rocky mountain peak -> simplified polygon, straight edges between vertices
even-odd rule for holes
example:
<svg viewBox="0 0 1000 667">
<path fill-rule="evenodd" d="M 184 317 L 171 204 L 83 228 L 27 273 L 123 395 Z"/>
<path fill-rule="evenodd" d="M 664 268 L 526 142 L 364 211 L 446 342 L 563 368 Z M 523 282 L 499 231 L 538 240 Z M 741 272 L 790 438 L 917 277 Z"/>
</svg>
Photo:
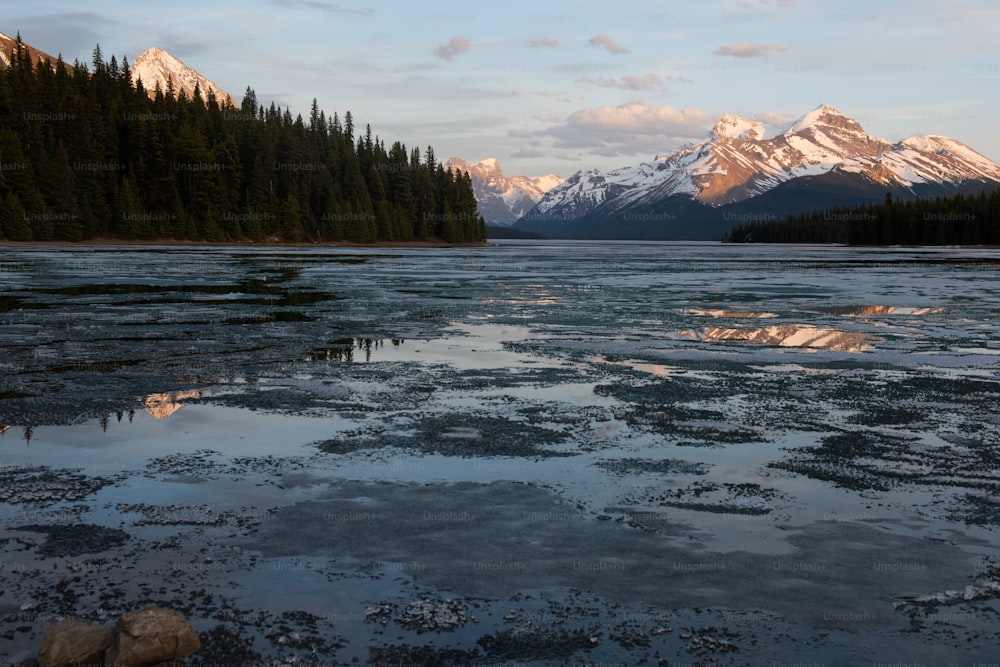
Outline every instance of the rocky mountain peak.
<svg viewBox="0 0 1000 667">
<path fill-rule="evenodd" d="M 168 81 L 172 81 L 173 87 L 177 94 L 183 93 L 191 98 L 197 85 L 204 100 L 208 99 L 209 91 L 213 93 L 220 105 L 228 103 L 237 106 L 236 102 L 230 95 L 204 76 L 162 48 L 152 46 L 141 54 L 132 65 L 132 77 L 134 82 L 141 79 L 144 87 L 152 96 L 158 84 L 162 90 L 166 92 Z"/>
<path fill-rule="evenodd" d="M 529 210 L 550 190 L 563 182 L 563 179 L 553 174 L 537 177 L 529 177 L 521 174 L 510 176 L 505 175 L 497 158 L 490 157 L 473 164 L 454 156 L 445 163 L 446 168 L 470 173 L 480 212 L 489 224 L 512 225 Z"/>
<path fill-rule="evenodd" d="M 710 138 L 726 138 L 746 140 L 755 140 L 764 139 L 766 132 L 763 123 L 733 114 L 724 114 L 710 134 Z"/>
<path fill-rule="evenodd" d="M 825 127 L 862 134 L 866 134 L 860 123 L 832 107 L 824 103 L 804 115 L 796 121 L 786 130 L 785 134 L 800 134 L 807 131 Z"/>
</svg>

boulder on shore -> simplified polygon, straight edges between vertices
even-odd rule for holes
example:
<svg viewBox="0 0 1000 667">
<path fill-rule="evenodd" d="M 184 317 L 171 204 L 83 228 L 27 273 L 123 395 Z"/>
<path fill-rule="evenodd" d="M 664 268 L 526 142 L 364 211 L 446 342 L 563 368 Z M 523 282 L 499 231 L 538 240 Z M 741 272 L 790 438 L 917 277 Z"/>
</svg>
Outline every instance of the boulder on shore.
<svg viewBox="0 0 1000 667">
<path fill-rule="evenodd" d="M 171 609 L 148 607 L 139 611 L 123 613 L 114 628 L 68 620 L 57 621 L 47 628 L 39 653 L 38 667 L 71 667 L 103 665 L 107 667 L 149 667 L 171 663 L 177 659 L 191 655 L 201 648 L 200 640 L 188 621 Z"/>
<path fill-rule="evenodd" d="M 39 667 L 74 667 L 81 664 L 95 665 L 103 662 L 106 650 L 110 645 L 114 634 L 112 628 L 69 620 L 61 620 L 50 625 L 46 630 L 39 653 Z"/>
<path fill-rule="evenodd" d="M 105 666 L 110 667 L 145 667 L 191 655 L 201 648 L 200 640 L 188 621 L 176 612 L 165 608 L 149 607 L 139 611 L 122 614 L 114 630 L 114 635 L 105 657 Z"/>
</svg>

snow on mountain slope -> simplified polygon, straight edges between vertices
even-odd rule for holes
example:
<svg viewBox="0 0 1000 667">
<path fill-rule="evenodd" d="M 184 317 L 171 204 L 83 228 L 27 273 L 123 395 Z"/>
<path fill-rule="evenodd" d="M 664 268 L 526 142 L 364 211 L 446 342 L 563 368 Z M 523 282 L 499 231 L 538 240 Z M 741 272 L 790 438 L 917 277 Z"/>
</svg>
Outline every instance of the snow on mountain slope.
<svg viewBox="0 0 1000 667">
<path fill-rule="evenodd" d="M 585 216 L 599 207 L 612 212 L 637 204 L 650 204 L 674 195 L 686 195 L 711 206 L 720 206 L 756 197 L 787 181 L 805 176 L 821 175 L 836 170 L 861 174 L 876 183 L 905 188 L 922 183 L 958 184 L 969 181 L 1000 182 L 1000 166 L 956 140 L 934 135 L 921 135 L 893 144 L 867 134 L 858 122 L 824 103 L 783 128 L 729 114 L 723 116 L 703 142 L 657 158 L 654 162 L 603 172 L 595 170 L 579 172 L 548 192 L 531 214 L 546 219 L 570 220 Z"/>
<path fill-rule="evenodd" d="M 470 164 L 459 158 L 450 158 L 444 167 L 470 173 L 480 212 L 488 223 L 504 225 L 513 224 L 536 205 L 548 191 L 562 183 L 563 179 L 553 174 L 537 177 L 528 177 L 523 175 L 505 176 L 497 158 L 488 158 L 474 164 Z"/>
<path fill-rule="evenodd" d="M 732 114 L 726 114 L 720 120 L 713 130 L 712 136 L 725 137 L 736 139 L 763 139 L 768 135 L 765 125 L 758 121 L 748 119 Z"/>
<path fill-rule="evenodd" d="M 174 90 L 178 95 L 182 90 L 189 98 L 193 97 L 194 89 L 198 86 L 203 99 L 207 101 L 209 92 L 213 92 L 220 106 L 227 103 L 238 106 L 233 98 L 214 83 L 163 49 L 152 47 L 143 52 L 134 62 L 131 69 L 133 82 L 141 79 L 145 89 L 152 94 L 158 84 L 163 91 L 167 90 L 168 80 L 172 81 Z"/>
</svg>

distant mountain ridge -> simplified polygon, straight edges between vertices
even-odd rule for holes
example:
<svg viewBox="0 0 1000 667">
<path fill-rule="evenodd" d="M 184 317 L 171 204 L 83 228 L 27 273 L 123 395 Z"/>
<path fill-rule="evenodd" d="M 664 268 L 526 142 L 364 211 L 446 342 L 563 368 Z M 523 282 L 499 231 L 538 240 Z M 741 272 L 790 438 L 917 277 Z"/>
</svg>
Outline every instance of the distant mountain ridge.
<svg viewBox="0 0 1000 667">
<path fill-rule="evenodd" d="M 214 94 L 220 105 L 230 104 L 237 108 L 237 102 L 225 91 L 220 88 L 213 82 L 166 51 L 157 47 L 152 47 L 143 52 L 131 66 L 132 82 L 140 80 L 148 93 L 153 94 L 157 85 L 165 92 L 168 88 L 168 82 L 172 82 L 175 94 L 183 93 L 191 99 L 197 85 L 203 99 L 207 100 L 210 92 Z"/>
<path fill-rule="evenodd" d="M 604 172 L 597 170 L 580 171 L 548 192 L 534 209 L 520 220 L 517 227 L 550 235 L 599 237 L 626 233 L 644 238 L 718 238 L 718 233 L 754 214 L 776 218 L 792 213 L 879 199 L 889 192 L 905 197 L 1000 187 L 1000 166 L 957 140 L 935 135 L 918 135 L 893 144 L 867 134 L 858 122 L 824 103 L 790 124 L 775 126 L 729 114 L 722 117 L 704 141 L 636 166 Z"/>
<path fill-rule="evenodd" d="M 445 163 L 445 167 L 470 174 L 480 213 L 488 224 L 504 226 L 513 224 L 535 206 L 547 192 L 564 181 L 561 177 L 553 174 L 537 177 L 530 177 L 522 175 L 506 176 L 497 158 L 488 158 L 472 164 L 454 156 Z"/>
</svg>

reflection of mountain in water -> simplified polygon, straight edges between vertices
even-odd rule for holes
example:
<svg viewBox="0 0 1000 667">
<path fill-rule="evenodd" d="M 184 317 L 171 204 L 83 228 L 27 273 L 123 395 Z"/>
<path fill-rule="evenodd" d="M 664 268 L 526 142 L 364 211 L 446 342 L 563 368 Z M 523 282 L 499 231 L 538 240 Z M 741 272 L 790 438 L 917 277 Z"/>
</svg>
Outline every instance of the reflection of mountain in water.
<svg viewBox="0 0 1000 667">
<path fill-rule="evenodd" d="M 328 347 L 314 349 L 310 353 L 310 360 L 315 361 L 360 362 L 361 358 L 356 358 L 356 353 L 364 353 L 364 362 L 371 362 L 373 353 L 384 347 L 387 341 L 382 339 L 364 338 L 344 338 L 331 341 Z M 405 339 L 390 339 L 388 342 L 394 347 L 399 348 Z"/>
<path fill-rule="evenodd" d="M 919 316 L 951 312 L 949 308 L 941 307 L 911 307 L 876 305 L 869 306 L 833 306 L 817 308 L 819 312 L 850 317 L 861 317 L 877 315 L 904 315 Z"/>
<path fill-rule="evenodd" d="M 146 411 L 156 419 L 163 419 L 172 415 L 187 405 L 181 401 L 188 399 L 192 399 L 201 398 L 202 392 L 198 390 L 173 392 L 158 394 L 151 394 L 143 399 L 143 404 Z"/>
<path fill-rule="evenodd" d="M 700 331 L 685 331 L 680 334 L 690 339 L 712 342 L 728 341 L 749 342 L 766 345 L 775 345 L 783 347 L 801 347 L 853 352 L 870 349 L 870 336 L 862 333 L 844 331 L 836 329 L 815 327 L 811 325 L 785 324 L 759 328 L 741 328 L 707 327 Z"/>
<path fill-rule="evenodd" d="M 685 311 L 693 315 L 720 318 L 763 319 L 776 317 L 776 314 L 767 312 L 742 311 L 723 309 L 689 308 Z"/>
</svg>

